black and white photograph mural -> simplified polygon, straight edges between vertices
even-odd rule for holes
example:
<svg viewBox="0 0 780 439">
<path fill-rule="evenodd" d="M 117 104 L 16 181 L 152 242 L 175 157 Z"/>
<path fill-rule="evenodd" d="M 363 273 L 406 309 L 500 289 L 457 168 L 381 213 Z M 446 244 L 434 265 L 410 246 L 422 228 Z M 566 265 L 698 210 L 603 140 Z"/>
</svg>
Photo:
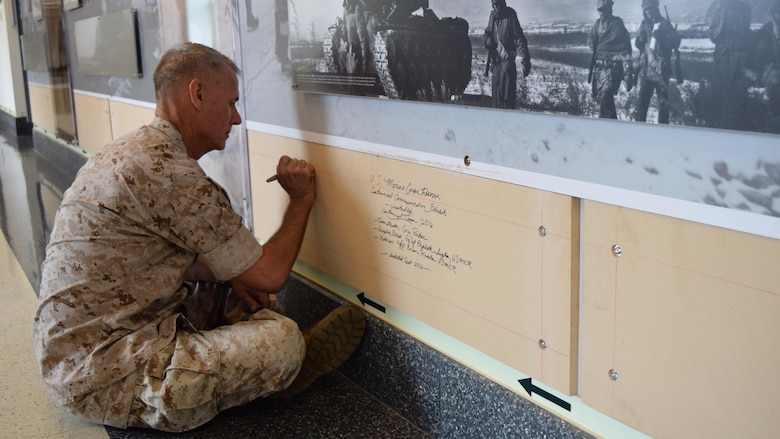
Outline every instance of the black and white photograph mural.
<svg viewBox="0 0 780 439">
<path fill-rule="evenodd" d="M 290 74 L 296 91 L 349 95 L 495 108 L 553 114 L 767 133 L 780 133 L 780 0 L 290 0 L 287 6 L 289 34 L 283 33 L 288 54 Z"/>
<path fill-rule="evenodd" d="M 326 58 L 324 50 L 344 19 L 344 0 L 239 0 L 244 116 L 250 129 L 267 130 L 288 137 L 325 135 L 333 146 L 382 153 L 389 147 L 399 156 L 424 154 L 428 161 L 447 167 L 463 163 L 467 155 L 474 166 L 495 166 L 493 177 L 511 181 L 516 172 L 596 185 L 608 193 L 611 188 L 780 218 L 780 121 L 769 109 L 770 100 L 777 102 L 777 88 L 768 87 L 777 62 L 761 61 L 763 66 L 731 70 L 749 84 L 744 88 L 725 88 L 736 97 L 719 97 L 712 92 L 716 52 L 706 20 L 712 0 L 661 0 L 658 10 L 680 36 L 681 85 L 675 73 L 676 54 L 672 51 L 669 79 L 669 124 L 659 123 L 657 90 L 652 90 L 644 123 L 639 121 L 639 52 L 635 43 L 643 17 L 642 0 L 612 0 L 612 16 L 620 18 L 630 39 L 634 86 L 628 91 L 626 78 L 621 78 L 614 96 L 616 120 L 600 116 L 603 103 L 593 96 L 593 77 L 599 78 L 606 63 L 593 60 L 589 39 L 595 23 L 600 17 L 598 0 L 507 0 L 507 6 L 514 10 L 527 41 L 531 69 L 525 77 L 521 49 L 516 49 L 515 64 L 517 76 L 514 110 L 494 109 L 492 85 L 494 64 L 487 65 L 485 35 L 492 9 L 491 0 L 428 0 L 428 17 L 423 7 L 408 14 L 416 21 L 467 22 L 472 64 L 463 94 L 447 94 L 440 88 L 403 97 L 387 93 L 376 75 L 357 72 L 359 45 L 354 48 L 345 72 L 335 69 L 336 58 Z M 779 34 L 767 16 L 779 0 L 745 1 L 750 9 L 750 36 Z M 734 49 L 723 45 L 719 60 L 746 60 Z M 735 104 L 739 95 L 758 111 L 748 116 L 747 106 Z M 768 43 L 750 45 L 752 53 L 767 53 Z M 604 45 L 609 39 L 601 38 L 602 52 L 622 45 Z M 340 38 L 340 57 L 347 42 Z"/>
</svg>

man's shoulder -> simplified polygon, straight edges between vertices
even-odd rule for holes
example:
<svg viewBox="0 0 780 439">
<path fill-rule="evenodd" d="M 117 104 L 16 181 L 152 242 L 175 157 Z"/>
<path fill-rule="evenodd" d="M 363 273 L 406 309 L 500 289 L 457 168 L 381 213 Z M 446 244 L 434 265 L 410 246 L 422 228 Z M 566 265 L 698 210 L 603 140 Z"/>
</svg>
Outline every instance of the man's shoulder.
<svg viewBox="0 0 780 439">
<path fill-rule="evenodd" d="M 118 138 L 89 160 L 95 171 L 109 169 L 111 173 L 136 176 L 142 178 L 163 179 L 167 181 L 171 181 L 179 176 L 192 174 L 200 176 L 201 171 L 196 162 L 188 158 L 186 154 L 186 148 L 164 132 L 151 125 L 145 125 Z"/>
<path fill-rule="evenodd" d="M 153 124 L 142 126 L 119 137 L 106 147 L 120 152 L 124 155 L 132 156 L 137 154 L 136 158 L 142 158 L 145 153 L 164 150 L 169 150 L 172 152 L 180 150 L 186 152 L 186 148 L 181 144 L 179 137 L 163 130 Z"/>
<path fill-rule="evenodd" d="M 138 127 L 134 130 L 127 133 L 118 138 L 114 143 L 119 143 L 123 142 L 128 143 L 132 142 L 135 143 L 142 143 L 150 140 L 153 141 L 156 139 L 166 139 L 170 140 L 170 137 L 158 129 L 156 129 L 150 124 Z"/>
</svg>

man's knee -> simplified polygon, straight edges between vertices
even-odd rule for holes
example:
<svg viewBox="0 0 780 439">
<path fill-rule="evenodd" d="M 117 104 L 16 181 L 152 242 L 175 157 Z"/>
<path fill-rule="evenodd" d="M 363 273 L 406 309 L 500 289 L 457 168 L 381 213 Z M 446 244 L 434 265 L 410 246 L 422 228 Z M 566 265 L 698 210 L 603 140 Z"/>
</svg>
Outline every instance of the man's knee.
<svg viewBox="0 0 780 439">
<path fill-rule="evenodd" d="M 266 310 L 261 313 L 267 315 L 254 317 L 249 321 L 258 320 L 270 320 L 273 324 L 264 324 L 261 329 L 262 337 L 268 341 L 269 347 L 273 350 L 277 350 L 288 355 L 294 362 L 301 363 L 305 354 L 305 342 L 301 331 L 297 323 L 291 319 L 269 310 Z"/>
<path fill-rule="evenodd" d="M 297 325 L 293 320 L 269 310 L 262 310 L 254 315 L 247 321 L 224 327 L 210 332 L 210 336 L 220 351 L 222 368 L 221 374 L 222 382 L 221 394 L 225 397 L 232 394 L 254 398 L 276 392 L 286 387 L 293 380 L 300 369 L 306 350 L 303 336 Z"/>
</svg>

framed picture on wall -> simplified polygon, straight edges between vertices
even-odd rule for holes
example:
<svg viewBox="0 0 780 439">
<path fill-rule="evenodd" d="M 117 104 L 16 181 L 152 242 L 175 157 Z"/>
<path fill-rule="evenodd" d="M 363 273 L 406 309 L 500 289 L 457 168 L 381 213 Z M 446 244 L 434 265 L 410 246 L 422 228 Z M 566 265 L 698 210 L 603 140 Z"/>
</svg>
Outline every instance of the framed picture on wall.
<svg viewBox="0 0 780 439">
<path fill-rule="evenodd" d="M 137 19 L 138 11 L 134 9 L 127 9 L 74 22 L 74 37 L 76 45 L 77 70 L 80 74 L 113 77 L 139 78 L 142 76 L 141 65 L 141 55 Z"/>
<path fill-rule="evenodd" d="M 759 0 L 463 0 L 295 0 L 295 13 L 289 15 L 289 54 L 294 85 L 298 91 L 343 94 L 599 118 L 780 134 L 780 52 L 776 49 L 780 31 L 780 1 Z"/>
<path fill-rule="evenodd" d="M 43 11 L 41 2 L 44 0 L 31 0 L 32 15 L 35 21 L 41 21 L 43 18 Z"/>
<path fill-rule="evenodd" d="M 81 0 L 63 0 L 63 10 L 67 11 L 79 8 L 81 5 Z"/>
</svg>

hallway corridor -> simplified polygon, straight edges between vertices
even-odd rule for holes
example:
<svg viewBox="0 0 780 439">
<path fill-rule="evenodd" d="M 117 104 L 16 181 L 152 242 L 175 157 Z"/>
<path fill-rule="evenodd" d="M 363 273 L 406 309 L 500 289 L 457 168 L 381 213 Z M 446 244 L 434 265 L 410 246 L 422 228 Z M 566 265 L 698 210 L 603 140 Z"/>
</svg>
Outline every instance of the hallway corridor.
<svg viewBox="0 0 780 439">
<path fill-rule="evenodd" d="M 16 137 L 13 130 L 0 121 L 0 224 L 2 228 L 0 235 L 0 318 L 4 335 L 0 342 L 1 360 L 0 388 L 3 393 L 0 422 L 0 431 L 3 437 L 96 439 L 109 437 L 105 429 L 99 426 L 82 422 L 52 404 L 44 388 L 35 361 L 31 340 L 32 320 L 37 303 L 36 289 L 40 280 L 40 265 L 51 216 L 58 202 L 56 191 L 38 170 L 49 169 L 48 176 L 54 179 L 61 178 L 55 167 L 33 152 L 31 135 Z"/>
<path fill-rule="evenodd" d="M 17 136 L 13 128 L 0 117 L 0 292 L 0 321 L 5 334 L 0 345 L 3 354 L 0 387 L 3 395 L 0 419 L 0 437 L 19 438 L 71 438 L 76 439 L 111 438 L 183 438 L 248 437 L 312 439 L 331 438 L 424 438 L 429 436 L 337 371 L 321 378 L 304 394 L 290 401 L 258 400 L 246 406 L 228 410 L 201 428 L 182 434 L 172 434 L 140 429 L 120 430 L 82 422 L 53 405 L 44 389 L 35 360 L 31 340 L 32 321 L 37 302 L 37 289 L 40 282 L 40 266 L 56 209 L 75 175 L 62 169 L 79 169 L 84 159 L 81 154 L 70 151 L 53 163 L 40 155 L 45 146 L 32 144 L 39 134 Z"/>
</svg>

